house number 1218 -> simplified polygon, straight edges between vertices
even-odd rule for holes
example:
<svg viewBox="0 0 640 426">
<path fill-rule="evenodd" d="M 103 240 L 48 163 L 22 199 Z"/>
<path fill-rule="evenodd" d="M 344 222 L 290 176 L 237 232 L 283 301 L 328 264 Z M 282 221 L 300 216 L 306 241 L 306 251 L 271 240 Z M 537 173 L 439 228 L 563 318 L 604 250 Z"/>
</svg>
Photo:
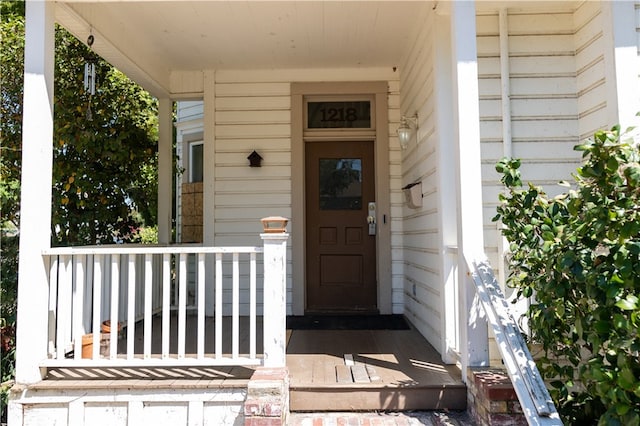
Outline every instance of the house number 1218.
<svg viewBox="0 0 640 426">
<path fill-rule="evenodd" d="M 370 101 L 320 101 L 316 102 L 310 101 L 307 105 L 307 113 L 308 120 L 307 127 L 310 129 L 324 129 L 355 128 L 366 129 L 371 127 L 370 108 Z"/>
<path fill-rule="evenodd" d="M 324 108 L 320 109 L 321 115 L 322 115 L 321 122 L 341 122 L 346 121 L 353 122 L 358 119 L 357 110 L 351 107 L 349 108 Z"/>
</svg>

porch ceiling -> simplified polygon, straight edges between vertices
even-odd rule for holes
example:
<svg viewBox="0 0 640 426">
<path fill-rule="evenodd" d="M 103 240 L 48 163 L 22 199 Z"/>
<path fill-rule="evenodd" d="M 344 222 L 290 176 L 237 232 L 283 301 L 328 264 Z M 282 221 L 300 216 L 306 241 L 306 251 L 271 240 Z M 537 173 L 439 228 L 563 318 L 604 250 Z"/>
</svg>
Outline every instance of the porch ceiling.
<svg viewBox="0 0 640 426">
<path fill-rule="evenodd" d="M 167 1 L 57 0 L 56 20 L 81 40 L 86 41 L 90 31 L 95 35 L 94 50 L 157 96 L 171 95 L 171 74 L 210 69 L 250 69 L 396 67 L 411 44 L 411 34 L 418 24 L 424 8 L 432 6 L 430 1 L 214 1 Z"/>
</svg>

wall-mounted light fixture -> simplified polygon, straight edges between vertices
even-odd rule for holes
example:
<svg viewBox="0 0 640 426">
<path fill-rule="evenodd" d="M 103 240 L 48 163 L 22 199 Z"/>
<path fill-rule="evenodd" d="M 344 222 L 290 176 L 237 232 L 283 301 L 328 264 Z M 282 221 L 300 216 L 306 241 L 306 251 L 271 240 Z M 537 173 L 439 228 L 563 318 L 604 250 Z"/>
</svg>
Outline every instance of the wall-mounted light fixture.
<svg viewBox="0 0 640 426">
<path fill-rule="evenodd" d="M 407 117 L 404 115 L 401 116 L 400 124 L 397 130 L 398 139 L 401 147 L 404 151 L 407 148 L 413 134 L 412 126 L 416 128 L 414 129 L 418 129 L 418 117 L 417 112 L 413 116 Z"/>
</svg>

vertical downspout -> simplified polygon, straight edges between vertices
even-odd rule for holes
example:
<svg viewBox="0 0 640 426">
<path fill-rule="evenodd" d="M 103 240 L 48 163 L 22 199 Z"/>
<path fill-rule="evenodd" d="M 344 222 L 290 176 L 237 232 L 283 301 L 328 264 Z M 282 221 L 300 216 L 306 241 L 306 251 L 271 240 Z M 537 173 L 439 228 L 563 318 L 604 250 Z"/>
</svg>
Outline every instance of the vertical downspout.
<svg viewBox="0 0 640 426">
<path fill-rule="evenodd" d="M 510 95 L 510 79 L 509 46 L 508 19 L 508 11 L 505 7 L 499 10 L 499 33 L 500 55 L 501 87 L 502 132 L 503 140 L 503 150 L 502 155 L 509 158 L 513 157 L 512 146 L 511 108 Z M 506 280 L 506 255 L 508 244 L 505 238 L 501 234 L 502 225 L 499 221 L 497 232 L 499 233 L 498 238 L 498 247 L 500 263 L 498 270 L 498 278 L 500 285 L 504 287 Z"/>
<path fill-rule="evenodd" d="M 503 155 L 507 157 L 512 157 L 512 142 L 510 88 L 510 74 L 509 51 L 508 16 L 508 12 L 506 8 L 502 8 L 499 13 L 499 29 L 500 51 L 501 75 L 501 91 L 503 146 Z"/>
</svg>

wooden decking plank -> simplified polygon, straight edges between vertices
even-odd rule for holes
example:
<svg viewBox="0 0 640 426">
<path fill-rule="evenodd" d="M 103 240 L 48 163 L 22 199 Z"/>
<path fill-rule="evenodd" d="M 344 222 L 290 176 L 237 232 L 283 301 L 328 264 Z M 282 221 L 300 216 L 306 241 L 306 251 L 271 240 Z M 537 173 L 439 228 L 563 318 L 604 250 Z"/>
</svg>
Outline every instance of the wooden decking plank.
<svg viewBox="0 0 640 426">
<path fill-rule="evenodd" d="M 375 368 L 371 365 L 366 364 L 368 365 L 365 365 L 366 371 L 369 377 L 370 381 L 375 383 L 377 382 L 381 382 L 382 380 Z"/>
<path fill-rule="evenodd" d="M 349 366 L 353 366 L 354 364 L 354 358 L 353 354 L 344 354 L 344 361 L 345 365 Z"/>
<path fill-rule="evenodd" d="M 370 383 L 371 381 L 369 375 L 365 366 L 360 364 L 361 365 L 355 365 L 351 366 L 351 371 L 354 383 Z"/>
<path fill-rule="evenodd" d="M 314 362 L 313 358 L 307 357 L 287 357 L 286 363 L 290 372 L 290 379 L 292 384 L 301 383 L 313 383 L 313 370 Z"/>
<path fill-rule="evenodd" d="M 352 375 L 352 371 L 350 366 L 344 365 L 336 365 L 335 367 L 336 373 L 337 383 L 344 384 L 350 384 L 354 382 Z"/>
<path fill-rule="evenodd" d="M 325 363 L 320 360 L 314 359 L 312 363 L 312 373 L 311 382 L 312 384 L 325 383 Z"/>
</svg>

